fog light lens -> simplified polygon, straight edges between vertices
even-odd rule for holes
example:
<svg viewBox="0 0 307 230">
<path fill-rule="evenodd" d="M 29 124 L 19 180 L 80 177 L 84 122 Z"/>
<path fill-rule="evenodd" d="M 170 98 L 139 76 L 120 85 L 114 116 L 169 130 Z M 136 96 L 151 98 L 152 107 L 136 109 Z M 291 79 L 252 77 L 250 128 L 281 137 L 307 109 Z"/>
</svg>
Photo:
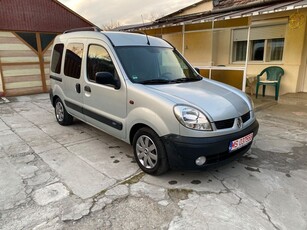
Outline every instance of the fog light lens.
<svg viewBox="0 0 307 230">
<path fill-rule="evenodd" d="M 196 164 L 196 165 L 200 166 L 204 164 L 205 164 L 206 160 L 206 157 L 204 156 L 200 156 L 202 157 L 197 158 L 195 162 Z"/>
</svg>

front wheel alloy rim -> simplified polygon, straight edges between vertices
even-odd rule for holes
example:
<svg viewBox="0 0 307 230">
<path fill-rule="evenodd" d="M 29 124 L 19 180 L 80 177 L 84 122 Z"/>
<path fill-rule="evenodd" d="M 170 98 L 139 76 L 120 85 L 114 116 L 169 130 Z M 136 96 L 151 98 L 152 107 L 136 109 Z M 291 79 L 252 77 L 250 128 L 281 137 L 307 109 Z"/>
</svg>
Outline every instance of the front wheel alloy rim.
<svg viewBox="0 0 307 230">
<path fill-rule="evenodd" d="M 58 120 L 58 121 L 62 122 L 64 119 L 64 108 L 62 104 L 63 103 L 58 102 L 56 105 L 56 116 Z"/>
<path fill-rule="evenodd" d="M 139 162 L 146 168 L 148 169 L 152 169 L 156 166 L 158 158 L 157 155 L 157 149 L 155 144 L 152 140 L 152 139 L 145 135 L 141 135 L 137 140 L 136 145 L 136 151 Z"/>
</svg>

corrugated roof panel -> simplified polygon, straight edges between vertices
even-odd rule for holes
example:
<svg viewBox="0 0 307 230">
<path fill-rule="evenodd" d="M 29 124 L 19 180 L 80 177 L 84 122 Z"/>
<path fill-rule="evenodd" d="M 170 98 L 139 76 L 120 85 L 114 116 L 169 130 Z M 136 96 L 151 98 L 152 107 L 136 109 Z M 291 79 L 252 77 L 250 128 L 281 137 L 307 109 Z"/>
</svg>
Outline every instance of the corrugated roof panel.
<svg viewBox="0 0 307 230">
<path fill-rule="evenodd" d="M 301 0 L 297 0 L 296 2 L 285 2 L 266 7 L 262 10 L 259 10 L 258 13 L 259 14 L 272 13 L 282 11 L 294 9 L 293 8 L 294 3 L 301 2 Z"/>
<path fill-rule="evenodd" d="M 307 0 L 302 0 L 304 1 L 299 1 L 299 2 L 294 4 L 294 8 L 297 9 L 295 8 L 307 7 Z"/>
<path fill-rule="evenodd" d="M 272 5 L 267 5 L 250 8 L 244 9 L 237 8 L 235 7 L 230 7 L 228 12 L 226 7 L 225 12 L 218 12 L 221 10 L 211 11 L 206 13 L 205 11 L 203 15 L 197 16 L 196 16 L 192 19 L 186 19 L 182 18 L 181 22 L 184 24 L 213 21 L 219 20 L 239 18 L 241 17 L 256 16 L 256 15 L 272 13 L 277 12 L 290 10 L 298 8 L 307 7 L 307 0 L 297 0 L 295 1 L 289 1 L 276 4 Z M 173 21 L 170 17 L 168 24 L 172 23 L 176 25 L 177 21 Z"/>
</svg>

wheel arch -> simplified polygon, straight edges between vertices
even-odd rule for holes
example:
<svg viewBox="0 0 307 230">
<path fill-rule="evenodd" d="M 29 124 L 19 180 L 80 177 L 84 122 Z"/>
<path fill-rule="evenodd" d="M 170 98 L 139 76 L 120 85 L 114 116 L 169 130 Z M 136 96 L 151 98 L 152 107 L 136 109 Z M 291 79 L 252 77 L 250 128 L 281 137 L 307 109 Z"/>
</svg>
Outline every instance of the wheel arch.
<svg viewBox="0 0 307 230">
<path fill-rule="evenodd" d="M 59 96 L 55 95 L 54 95 L 52 99 L 52 103 L 53 107 L 55 107 L 55 103 L 58 98 L 61 98 Z"/>
<path fill-rule="evenodd" d="M 147 127 L 154 131 L 159 137 L 163 136 L 176 131 L 172 129 L 173 126 L 175 130 L 178 127 L 175 127 L 170 119 L 166 120 L 162 118 L 159 114 L 147 108 L 141 107 L 142 108 L 137 108 L 132 111 L 128 114 L 127 125 L 128 123 L 127 130 L 127 140 L 131 144 L 132 144 L 134 135 L 137 131 L 138 130 L 143 127 Z"/>
<path fill-rule="evenodd" d="M 152 129 L 152 128 L 145 124 L 141 123 L 136 123 L 138 124 L 133 125 L 130 130 L 129 137 L 129 142 L 132 146 L 133 140 L 133 139 L 137 131 L 142 128 L 145 127 Z"/>
</svg>

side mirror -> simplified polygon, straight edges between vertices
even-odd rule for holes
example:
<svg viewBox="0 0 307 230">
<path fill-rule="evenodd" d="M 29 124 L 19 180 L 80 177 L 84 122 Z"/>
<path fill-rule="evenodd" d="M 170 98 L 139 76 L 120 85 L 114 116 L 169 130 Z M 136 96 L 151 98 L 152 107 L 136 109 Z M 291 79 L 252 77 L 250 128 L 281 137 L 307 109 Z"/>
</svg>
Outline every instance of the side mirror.
<svg viewBox="0 0 307 230">
<path fill-rule="evenodd" d="M 97 72 L 95 76 L 96 76 L 96 83 L 104 85 L 110 85 L 114 87 L 115 89 L 119 89 L 120 87 L 120 81 L 116 79 L 115 78 L 113 74 L 109 72 Z"/>
</svg>

